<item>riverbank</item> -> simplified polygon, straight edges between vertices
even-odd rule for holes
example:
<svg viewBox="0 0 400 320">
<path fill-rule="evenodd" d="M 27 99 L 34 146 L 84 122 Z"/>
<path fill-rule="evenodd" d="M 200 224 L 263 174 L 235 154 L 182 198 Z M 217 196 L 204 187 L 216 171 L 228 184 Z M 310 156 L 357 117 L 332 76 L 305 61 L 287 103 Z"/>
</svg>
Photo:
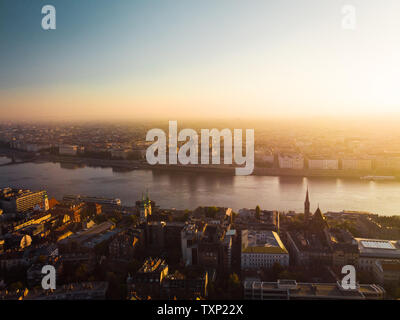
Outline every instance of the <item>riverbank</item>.
<svg viewBox="0 0 400 320">
<path fill-rule="evenodd" d="M 119 198 L 125 206 L 134 205 L 136 200 L 141 199 L 142 193 L 148 190 L 151 198 L 164 208 L 193 209 L 199 206 L 215 206 L 232 207 L 235 211 L 244 208 L 253 208 L 257 205 L 266 210 L 294 211 L 299 212 L 304 209 L 304 199 L 308 187 L 310 193 L 311 209 L 314 213 L 319 203 L 321 210 L 339 212 L 343 210 L 366 211 L 382 215 L 396 215 L 400 206 L 400 199 L 398 195 L 400 188 L 400 181 L 381 181 L 371 182 L 359 179 L 314 178 L 265 176 L 235 176 L 231 174 L 223 174 L 182 171 L 164 170 L 155 168 L 126 171 L 120 168 L 104 167 L 73 163 L 44 161 L 40 163 L 26 163 L 0 167 L 0 187 L 13 187 L 34 190 L 47 190 L 49 197 L 60 199 L 69 194 L 79 194 L 110 198 Z"/>
<path fill-rule="evenodd" d="M 199 173 L 206 173 L 230 175 L 235 175 L 235 166 L 231 165 L 150 165 L 143 160 L 127 160 L 105 159 L 89 158 L 65 156 L 46 154 L 41 154 L 34 157 L 31 162 L 40 163 L 48 162 L 57 163 L 64 167 L 77 168 L 86 166 L 93 167 L 112 168 L 116 171 L 131 171 L 141 169 L 145 169 L 161 171 L 175 171 Z M 326 170 L 304 169 L 300 170 L 275 168 L 268 168 L 256 166 L 252 175 L 257 176 L 297 177 L 345 178 L 358 179 L 367 176 L 394 176 L 396 180 L 400 180 L 400 174 L 393 175 L 393 173 L 384 170 L 379 171 L 375 170 L 371 171 L 365 170 Z M 24 160 L 30 157 L 32 158 L 32 153 L 10 150 L 12 149 L 0 149 L 0 156 L 10 157 L 13 155 Z"/>
<path fill-rule="evenodd" d="M 91 167 L 110 167 L 117 170 L 126 171 L 141 169 L 157 170 L 162 171 L 175 171 L 199 173 L 211 173 L 229 175 L 235 175 L 235 166 L 229 165 L 150 165 L 144 161 L 104 159 L 66 157 L 51 155 L 41 156 L 34 161 L 37 162 L 57 162 L 63 164 L 70 164 L 85 165 Z M 257 176 L 297 177 L 346 178 L 359 179 L 366 176 L 392 176 L 391 172 L 360 170 L 321 170 L 305 169 L 301 170 L 289 169 L 273 168 L 255 167 L 252 175 Z M 395 175 L 395 180 L 400 180 L 400 175 Z"/>
</svg>

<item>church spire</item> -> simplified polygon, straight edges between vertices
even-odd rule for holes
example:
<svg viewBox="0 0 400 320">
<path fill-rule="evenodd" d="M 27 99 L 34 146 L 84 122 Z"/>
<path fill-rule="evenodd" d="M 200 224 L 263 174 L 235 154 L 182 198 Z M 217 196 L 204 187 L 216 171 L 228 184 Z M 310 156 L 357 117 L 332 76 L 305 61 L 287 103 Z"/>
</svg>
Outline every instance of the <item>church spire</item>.
<svg viewBox="0 0 400 320">
<path fill-rule="evenodd" d="M 307 221 L 310 217 L 310 205 L 309 196 L 308 185 L 307 187 L 306 198 L 304 204 L 304 212 L 305 218 Z"/>
</svg>

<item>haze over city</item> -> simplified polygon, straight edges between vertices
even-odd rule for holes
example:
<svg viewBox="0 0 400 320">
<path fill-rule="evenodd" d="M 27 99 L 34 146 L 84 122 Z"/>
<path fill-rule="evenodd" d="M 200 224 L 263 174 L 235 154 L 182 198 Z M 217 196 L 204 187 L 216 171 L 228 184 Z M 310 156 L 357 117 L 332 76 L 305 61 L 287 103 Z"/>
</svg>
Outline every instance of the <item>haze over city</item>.
<svg viewBox="0 0 400 320">
<path fill-rule="evenodd" d="M 0 302 L 3 312 L 6 300 L 131 300 L 113 309 L 102 303 L 88 309 L 92 314 L 103 306 L 117 315 L 123 306 L 155 319 L 170 315 L 192 319 L 212 315 L 237 315 L 252 319 L 264 314 L 279 319 L 285 318 L 287 300 L 335 301 L 335 306 L 325 310 L 338 311 L 338 319 L 353 309 L 359 318 L 360 307 L 341 309 L 338 300 L 400 300 L 400 92 L 398 82 L 400 71 L 400 0 L 345 0 L 0 0 Z M 29 320 L 33 314 L 44 314 L 42 309 L 18 308 L 18 314 L 27 309 Z M 304 305 L 309 319 L 310 306 L 297 301 L 296 316 Z M 248 300 L 264 301 L 250 304 Z"/>
<path fill-rule="evenodd" d="M 181 118 L 226 119 L 320 116 L 351 117 L 358 116 L 397 116 L 400 99 L 397 77 L 399 73 L 400 2 L 394 0 L 383 3 L 375 0 L 352 1 L 356 8 L 356 30 L 342 29 L 342 1 L 252 1 L 251 7 L 244 1 L 131 1 L 90 1 L 68 2 L 57 0 L 51 2 L 57 9 L 57 30 L 44 31 L 41 27 L 41 8 L 46 1 L 18 1 L 6 0 L 1 2 L 0 13 L 0 111 L 4 120 L 82 120 L 177 119 Z"/>
</svg>

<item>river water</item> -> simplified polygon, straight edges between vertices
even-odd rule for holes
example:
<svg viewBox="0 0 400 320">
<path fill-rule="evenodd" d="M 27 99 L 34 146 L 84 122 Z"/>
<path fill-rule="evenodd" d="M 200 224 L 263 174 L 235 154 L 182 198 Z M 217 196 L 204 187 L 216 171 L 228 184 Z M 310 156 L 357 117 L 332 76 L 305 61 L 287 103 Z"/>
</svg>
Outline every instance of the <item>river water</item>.
<svg viewBox="0 0 400 320">
<path fill-rule="evenodd" d="M 315 210 L 318 204 L 323 212 L 330 211 L 353 210 L 366 211 L 379 214 L 390 215 L 400 214 L 400 181 L 367 181 L 356 179 L 278 177 L 260 176 L 234 176 L 213 174 L 183 173 L 172 171 L 137 170 L 129 172 L 116 172 L 109 168 L 67 168 L 57 163 L 27 163 L 0 167 L 0 188 L 7 186 L 26 188 L 33 190 L 46 189 L 49 196 L 61 199 L 64 194 L 80 194 L 94 196 L 113 197 L 120 198 L 124 205 L 131 205 L 140 198 L 142 193 L 148 190 L 151 198 L 159 205 L 164 208 L 193 209 L 199 206 L 211 205 L 231 207 L 236 210 L 247 207 L 254 208 L 257 204 L 263 209 L 302 212 L 307 185 L 310 192 L 311 209 Z M 0 164 L 10 161 L 8 159 L 0 158 Z"/>
</svg>

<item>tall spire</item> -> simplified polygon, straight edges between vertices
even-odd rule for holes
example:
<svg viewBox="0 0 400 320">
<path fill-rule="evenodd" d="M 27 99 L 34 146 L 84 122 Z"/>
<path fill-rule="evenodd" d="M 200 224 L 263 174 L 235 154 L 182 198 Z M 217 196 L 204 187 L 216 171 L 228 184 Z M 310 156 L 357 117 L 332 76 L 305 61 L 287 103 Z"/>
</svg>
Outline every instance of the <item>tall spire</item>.
<svg viewBox="0 0 400 320">
<path fill-rule="evenodd" d="M 310 217 L 310 205 L 309 196 L 308 185 L 307 187 L 306 198 L 304 204 L 304 212 L 305 218 L 307 221 Z"/>
</svg>

